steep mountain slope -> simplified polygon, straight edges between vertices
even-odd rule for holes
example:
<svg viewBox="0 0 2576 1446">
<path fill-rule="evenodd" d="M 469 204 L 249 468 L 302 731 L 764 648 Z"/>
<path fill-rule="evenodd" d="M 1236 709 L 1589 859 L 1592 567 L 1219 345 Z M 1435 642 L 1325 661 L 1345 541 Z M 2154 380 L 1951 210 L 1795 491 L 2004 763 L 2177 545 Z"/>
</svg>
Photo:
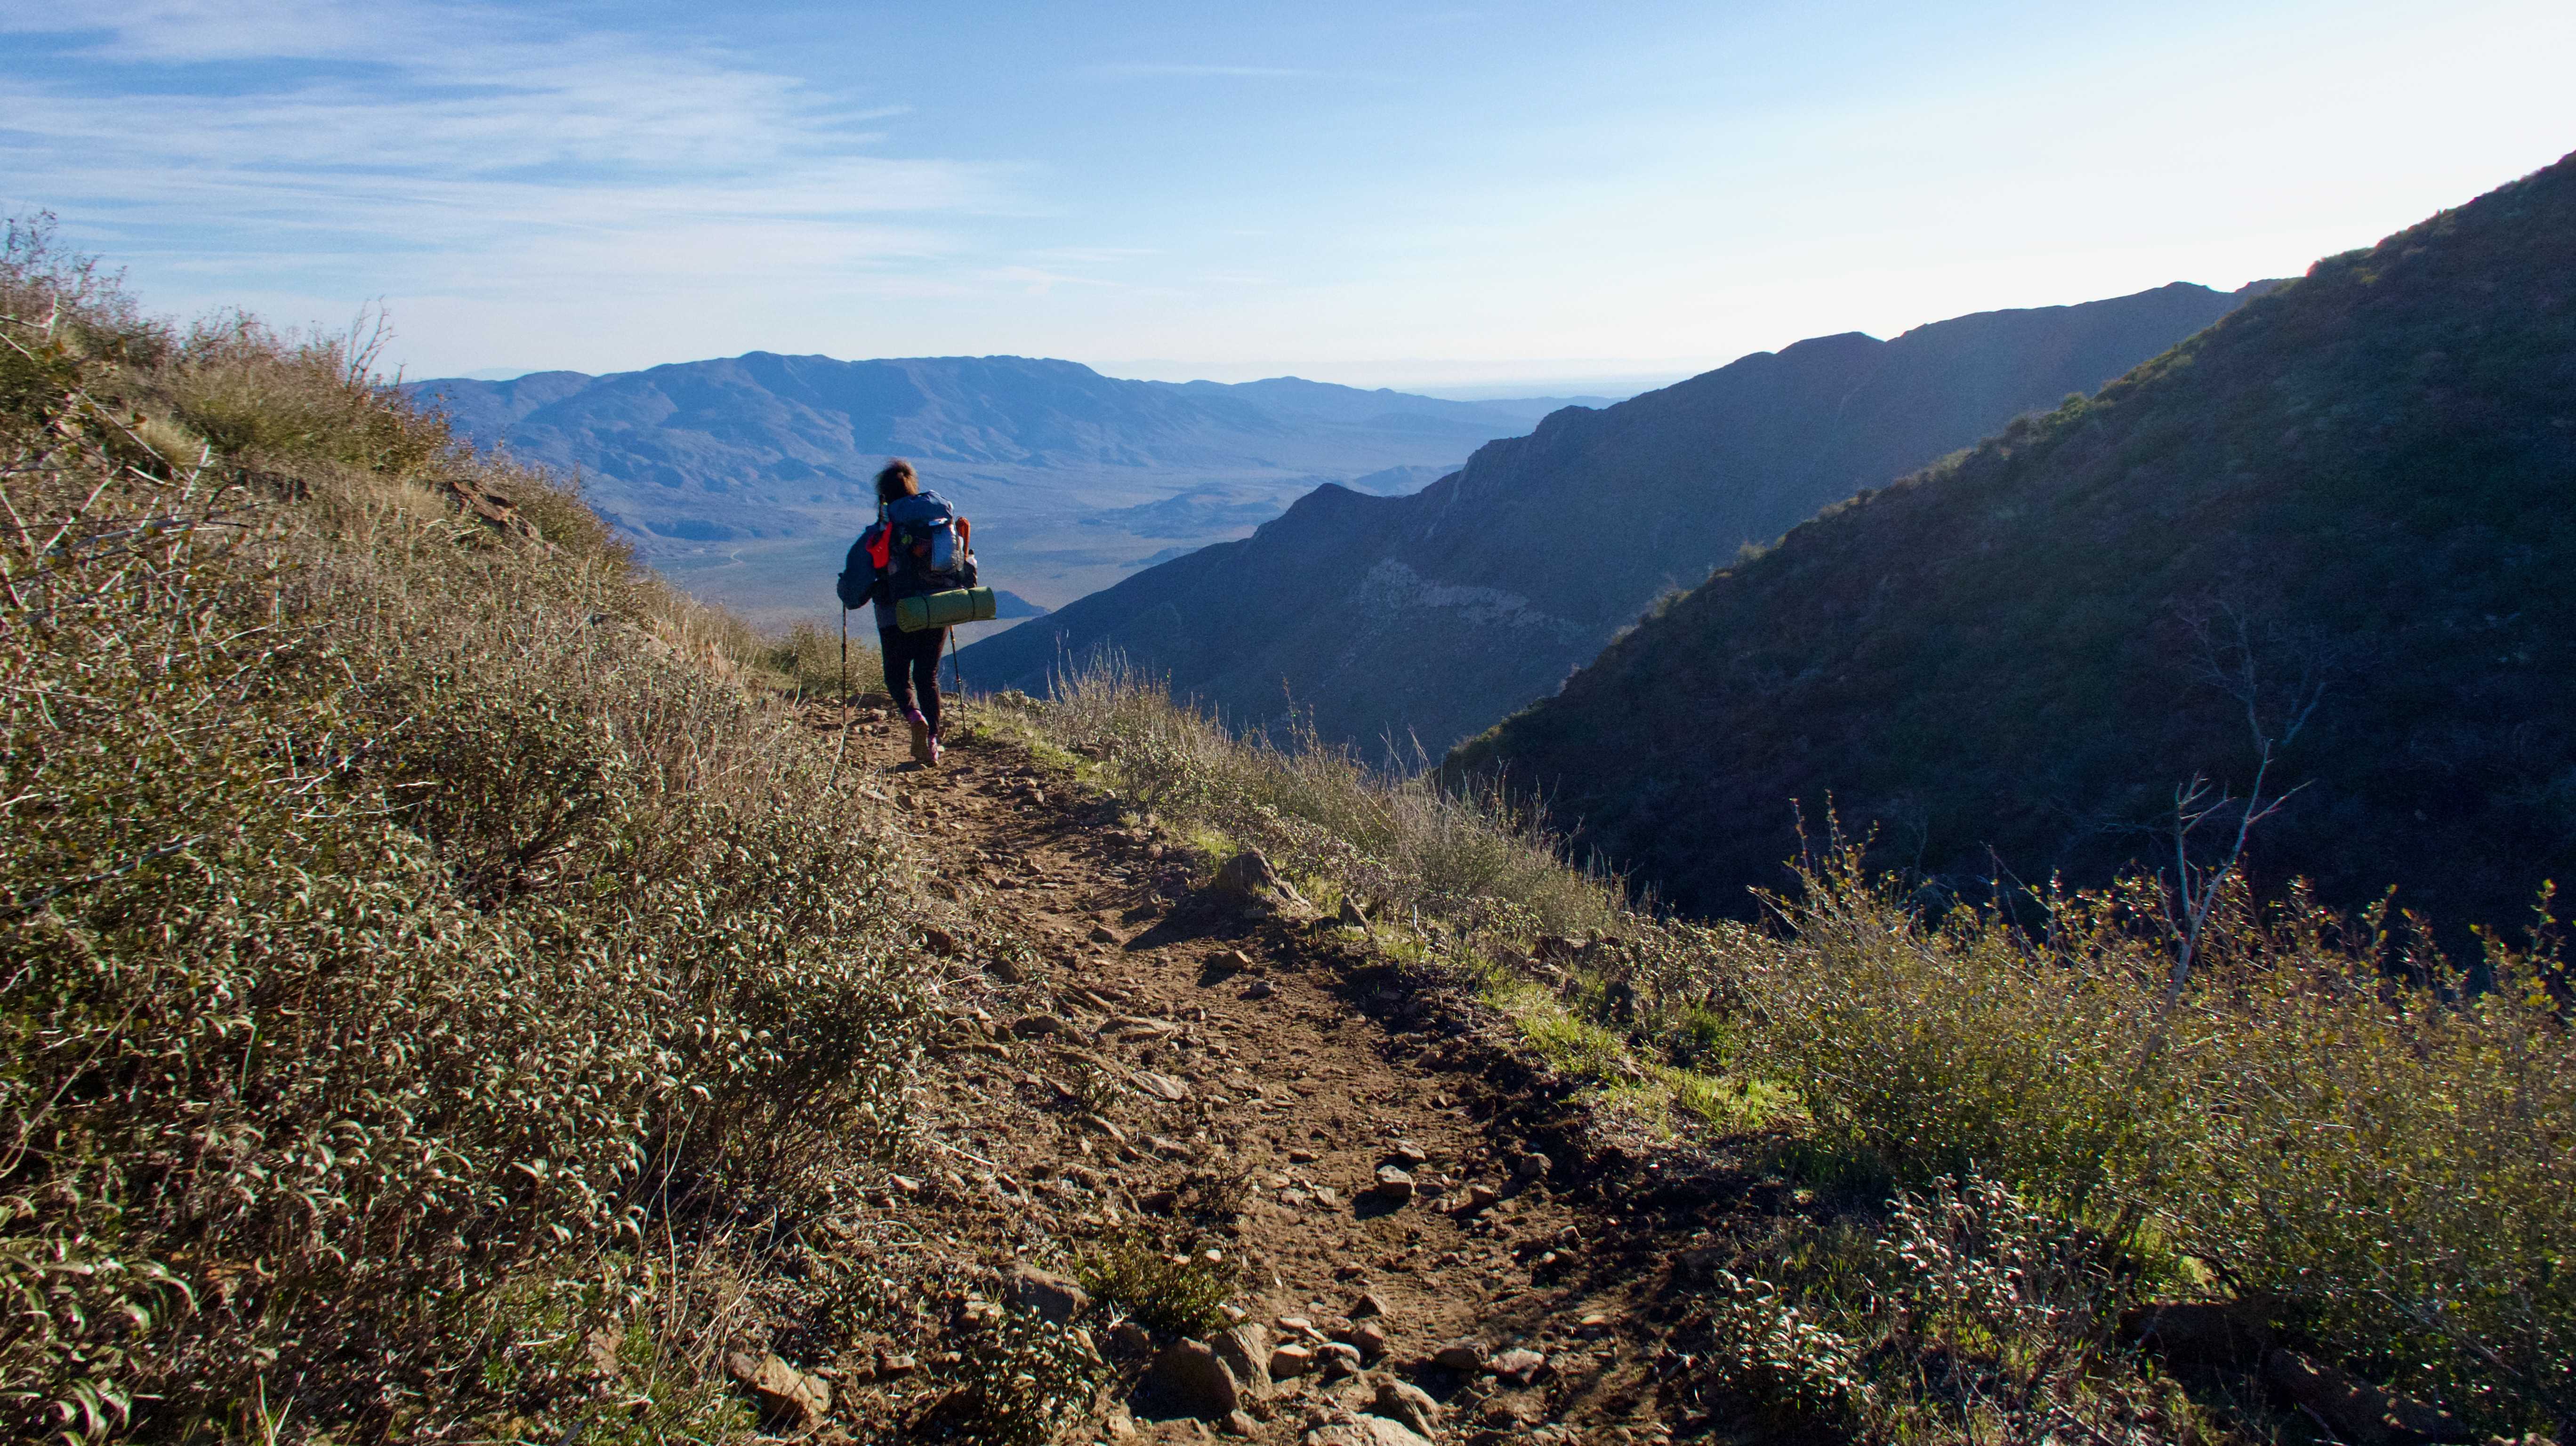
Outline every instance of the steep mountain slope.
<svg viewBox="0 0 2576 1446">
<path fill-rule="evenodd" d="M 936 486 L 983 523 L 983 551 L 1015 589 L 1050 604 L 1107 584 L 1176 537 L 1199 543 L 1239 536 L 1321 481 L 1440 474 L 1488 438 L 1522 431 L 1559 403 L 1551 398 L 1461 402 L 1283 378 L 1237 385 L 1114 380 L 1072 362 L 1012 357 L 845 360 L 754 353 L 605 376 L 549 371 L 500 382 L 448 379 L 417 383 L 413 392 L 442 406 L 461 432 L 529 460 L 585 476 L 588 499 L 633 537 L 645 557 L 691 589 L 766 616 L 825 612 L 840 551 L 873 510 L 867 479 L 889 454 L 913 456 Z M 1155 525 L 1129 530 L 1129 513 Z"/>
<path fill-rule="evenodd" d="M 1692 584 L 1746 543 L 1766 541 L 1823 507 L 1967 444 L 2022 412 L 2096 386 L 2222 316 L 2242 298 L 2179 283 L 2136 295 L 2075 306 L 1979 314 L 1924 326 L 1885 343 L 1857 333 L 1803 341 L 1598 411 L 1570 408 L 1549 416 L 1531 436 L 1485 445 L 1461 471 L 1408 498 L 1375 499 L 1327 485 L 1243 542 L 1200 549 L 967 651 L 969 675 L 1038 692 L 1059 655 L 1113 647 L 1241 720 L 1273 718 L 1292 695 L 1326 736 L 1374 745 L 1384 736 L 1441 749 L 1552 688 L 1664 589 Z"/>
<path fill-rule="evenodd" d="M 2306 784 L 2256 836 L 2267 874 L 2304 873 L 2345 905 L 2399 882 L 2402 902 L 2450 923 L 2508 924 L 2576 846 L 2576 567 L 2576 163 L 2564 162 L 2364 250 L 2331 258 L 2083 403 L 2008 429 L 1967 455 L 1794 530 L 1776 550 L 1723 573 L 1609 649 L 1561 692 L 1457 752 L 1453 768 L 1504 771 L 1543 791 L 1582 838 L 1690 908 L 1740 913 L 1747 884 L 1776 884 L 1797 845 L 1789 800 L 1836 804 L 1846 829 L 1876 828 L 1887 859 L 1963 880 L 2011 869 L 2096 878 L 2157 844 L 2179 782 L 2199 773 L 2244 792 L 2262 735 L 2282 740 L 2270 786 Z M 2289 725 L 2320 683 L 2323 697 L 2294 738 Z"/>
</svg>

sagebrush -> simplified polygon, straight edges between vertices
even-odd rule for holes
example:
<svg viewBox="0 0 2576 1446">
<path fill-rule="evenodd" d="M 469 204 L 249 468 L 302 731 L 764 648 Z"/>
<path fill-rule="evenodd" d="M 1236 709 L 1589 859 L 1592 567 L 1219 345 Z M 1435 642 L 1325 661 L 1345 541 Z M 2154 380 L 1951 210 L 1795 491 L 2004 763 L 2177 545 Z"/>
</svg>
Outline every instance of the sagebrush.
<svg viewBox="0 0 2576 1446">
<path fill-rule="evenodd" d="M 865 816 L 814 788 L 823 758 L 727 676 L 747 637 L 640 576 L 591 513 L 537 475 L 474 455 L 370 376 L 363 341 L 278 335 L 238 317 L 180 332 L 142 318 L 92 266 L 52 253 L 41 229 L 13 227 L 0 280 L 0 798 L 0 1142 L 0 1418 L 12 1438 L 494 1434 L 587 1418 L 601 1368 L 687 1430 L 725 1436 L 747 1425 L 705 1379 L 721 1342 L 708 1328 L 751 1260 L 850 1193 L 897 1130 L 918 1010 L 904 860 Z M 609 1368 L 557 1360 L 597 1331 L 627 1342 Z M 459 480 L 526 523 L 502 528 L 455 505 Z"/>
</svg>

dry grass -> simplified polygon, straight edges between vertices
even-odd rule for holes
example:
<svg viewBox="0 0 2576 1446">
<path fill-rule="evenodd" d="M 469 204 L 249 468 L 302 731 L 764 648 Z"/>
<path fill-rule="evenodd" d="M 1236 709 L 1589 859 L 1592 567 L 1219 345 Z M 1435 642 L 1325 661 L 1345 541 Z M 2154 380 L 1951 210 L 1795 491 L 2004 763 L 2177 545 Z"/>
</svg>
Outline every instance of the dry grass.
<svg viewBox="0 0 2576 1446">
<path fill-rule="evenodd" d="M 139 320 L 94 273 L 14 234 L 0 292 L 0 686 L 5 688 L 0 885 L 0 1417 L 12 1439 L 586 1435 L 590 1439 L 730 1438 L 750 1425 L 709 1369 L 753 1284 L 802 1251 L 797 1231 L 860 1188 L 897 1130 L 917 1011 L 908 869 L 896 846 L 816 784 L 826 761 L 800 733 L 728 680 L 764 644 L 642 577 L 591 514 L 536 475 L 470 454 L 367 377 L 363 346 L 278 336 L 238 319 L 180 335 Z M 535 542 L 461 514 L 441 489 L 459 474 L 535 523 Z M 830 1272 L 804 1260 L 794 1273 L 828 1291 Z"/>
<path fill-rule="evenodd" d="M 1384 908 L 1475 927 L 1511 926 L 1522 932 L 1576 933 L 1616 923 L 1622 915 L 1617 881 L 1569 870 L 1534 815 L 1496 794 L 1460 795 L 1370 767 L 1349 750 L 1329 747 L 1302 731 L 1279 740 L 1238 738 L 1210 717 L 1172 705 L 1161 682 L 1110 658 L 1061 680 L 1042 714 L 1044 735 L 1061 746 L 1101 757 L 1122 794 L 1144 811 L 1207 825 L 1265 853 L 1275 866 Z"/>
</svg>

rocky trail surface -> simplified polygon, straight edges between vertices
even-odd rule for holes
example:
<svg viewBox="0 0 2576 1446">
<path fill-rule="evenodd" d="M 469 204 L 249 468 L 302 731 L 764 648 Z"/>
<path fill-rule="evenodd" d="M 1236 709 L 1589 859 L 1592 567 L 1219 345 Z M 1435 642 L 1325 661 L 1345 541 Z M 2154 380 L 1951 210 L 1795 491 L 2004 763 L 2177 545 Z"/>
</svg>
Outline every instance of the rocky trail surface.
<svg viewBox="0 0 2576 1446">
<path fill-rule="evenodd" d="M 936 1435 L 959 1368 L 1007 1308 L 1030 1309 L 1084 1326 L 1116 1373 L 1063 1441 L 1247 1439 L 1260 1442 L 1665 1441 L 1671 1403 L 1657 1396 L 1673 1261 L 1705 1238 L 1699 1208 L 1652 1214 L 1610 1175 L 1640 1176 L 1642 1155 L 1603 1146 L 1561 1081 L 1519 1059 L 1466 999 L 1409 982 L 1369 930 L 1194 882 L 1153 833 L 1121 822 L 1011 743 L 965 738 L 935 770 L 910 763 L 901 729 L 878 716 L 851 729 L 849 767 L 946 868 L 929 888 L 954 905 L 959 930 L 928 941 L 948 962 L 931 1052 L 914 1084 L 914 1149 L 845 1248 L 918 1273 L 924 1257 L 950 1262 L 945 1294 L 915 1292 L 908 1331 L 805 1365 L 838 1392 L 831 1420 L 865 1439 Z M 1074 1280 L 1079 1255 L 1124 1231 L 1188 1232 L 1191 1253 L 1237 1271 L 1222 1327 L 1201 1340 L 1147 1330 L 1091 1303 Z M 997 951 L 975 943 L 986 926 L 1020 942 Z"/>
</svg>

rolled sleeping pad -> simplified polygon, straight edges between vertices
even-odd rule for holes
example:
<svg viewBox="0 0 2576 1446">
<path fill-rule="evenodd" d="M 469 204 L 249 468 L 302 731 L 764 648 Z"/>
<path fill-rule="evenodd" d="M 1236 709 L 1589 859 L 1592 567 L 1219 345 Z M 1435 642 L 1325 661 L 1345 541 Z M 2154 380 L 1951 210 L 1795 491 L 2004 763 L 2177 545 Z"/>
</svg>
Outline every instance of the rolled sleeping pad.
<svg viewBox="0 0 2576 1446">
<path fill-rule="evenodd" d="M 997 600 L 992 588 L 974 587 L 920 595 L 899 599 L 895 605 L 898 628 L 907 632 L 971 622 L 992 620 L 997 617 Z"/>
</svg>

